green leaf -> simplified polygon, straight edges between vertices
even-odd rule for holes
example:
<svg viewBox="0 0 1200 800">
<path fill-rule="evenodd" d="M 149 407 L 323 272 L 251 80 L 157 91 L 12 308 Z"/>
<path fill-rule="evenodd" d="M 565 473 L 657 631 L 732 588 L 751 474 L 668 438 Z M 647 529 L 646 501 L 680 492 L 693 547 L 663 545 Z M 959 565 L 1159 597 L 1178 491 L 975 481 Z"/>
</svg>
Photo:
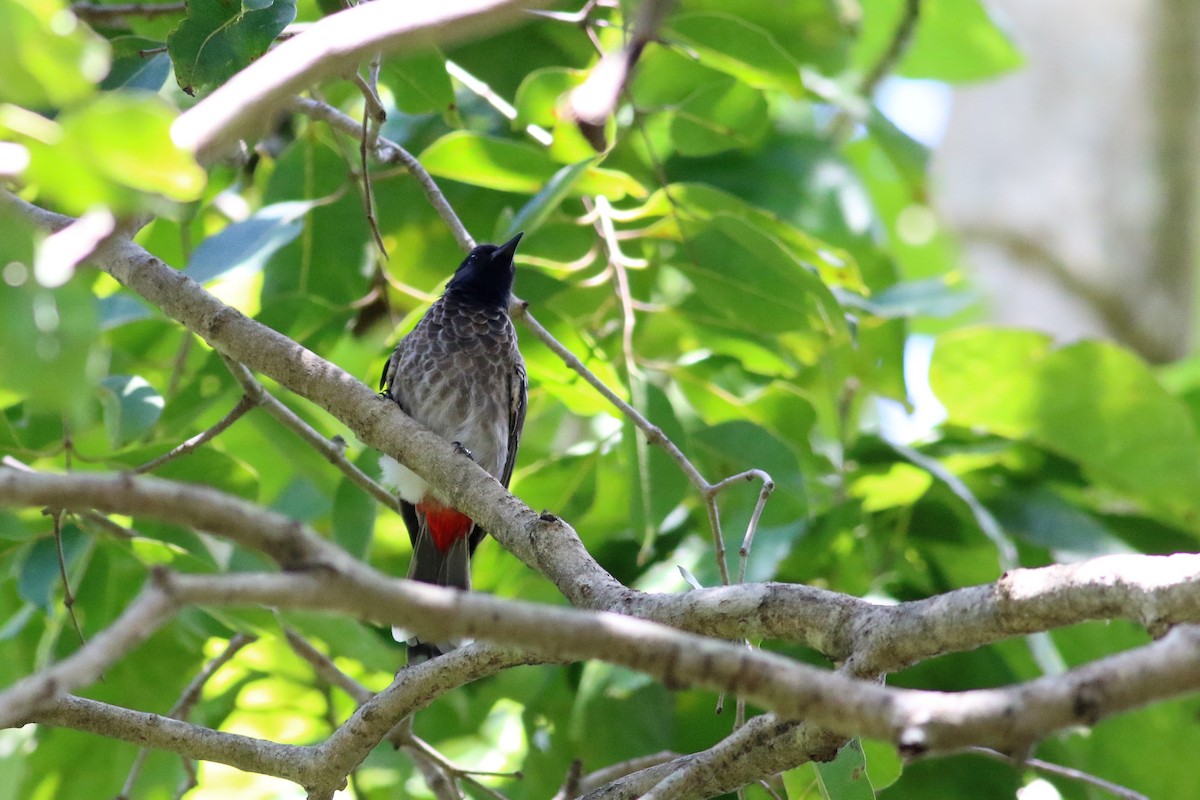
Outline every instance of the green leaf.
<svg viewBox="0 0 1200 800">
<path fill-rule="evenodd" d="M 148 308 L 128 293 L 115 293 L 99 300 L 97 304 L 101 330 L 108 330 L 119 327 L 130 322 L 151 318 L 152 314 Z"/>
<path fill-rule="evenodd" d="M 920 16 L 912 41 L 900 62 L 897 73 L 906 77 L 933 79 L 954 82 L 976 81 L 1004 74 L 1021 66 L 1024 59 L 1007 34 L 990 15 L 987 6 L 979 0 L 928 0 L 921 5 Z M 875 63 L 889 45 L 902 9 L 906 4 L 903 0 L 863 0 L 863 30 L 853 61 L 862 70 Z"/>
<path fill-rule="evenodd" d="M 205 284 L 236 270 L 243 273 L 260 271 L 274 253 L 297 237 L 303 229 L 302 219 L 318 203 L 310 201 L 287 201 L 266 206 L 248 218 L 229 225 L 216 234 L 207 238 L 195 249 L 184 271 L 194 280 Z"/>
<path fill-rule="evenodd" d="M 168 54 L 161 52 L 150 55 L 143 55 L 144 51 L 161 47 L 162 42 L 134 36 L 123 36 L 115 38 L 111 41 L 114 58 L 112 68 L 100 85 L 102 89 L 109 90 L 121 88 L 143 90 L 156 93 L 162 88 L 171 73 L 171 61 Z"/>
<path fill-rule="evenodd" d="M 843 288 L 864 293 L 866 288 L 857 265 L 848 253 L 806 233 L 801 229 L 760 208 L 754 206 L 734 195 L 704 184 L 678 183 L 656 191 L 638 208 L 624 213 L 622 218 L 639 219 L 649 216 L 662 216 L 669 220 L 677 216 L 687 219 L 707 221 L 723 215 L 740 218 L 773 237 L 796 258 L 816 271 L 826 286 Z M 677 228 L 663 227 L 660 235 L 683 236 Z"/>
<path fill-rule="evenodd" d="M 584 82 L 587 76 L 587 71 L 553 67 L 531 71 L 523 80 L 517 90 L 514 101 L 518 114 L 516 122 L 521 125 L 537 125 L 547 128 L 553 128 L 559 119 L 559 109 L 561 101 L 566 94 Z"/>
<path fill-rule="evenodd" d="M 259 500 L 259 479 L 244 463 L 232 456 L 210 447 L 196 449 L 185 457 L 170 461 L 155 471 L 156 476 L 167 479 L 193 483 L 201 483 L 251 501 Z"/>
<path fill-rule="evenodd" d="M 638 108 L 650 111 L 661 109 L 668 110 L 684 102 L 696 93 L 711 85 L 725 85 L 730 80 L 725 73 L 701 64 L 698 59 L 688 56 L 681 48 L 649 47 L 643 53 L 629 89 L 632 97 Z"/>
<path fill-rule="evenodd" d="M 506 241 L 517 233 L 522 231 L 528 234 L 537 230 L 571 192 L 575 185 L 591 166 L 594 160 L 586 160 L 561 168 L 531 200 L 522 207 L 508 224 L 504 232 L 497 237 L 497 241 Z"/>
<path fill-rule="evenodd" d="M 27 174 L 41 192 L 53 198 L 66 211 L 79 215 L 100 204 L 119 212 L 152 209 L 152 194 L 183 202 L 199 198 L 207 177 L 191 156 L 175 145 L 170 136 L 170 127 L 177 113 L 162 99 L 144 92 L 122 91 L 103 94 L 85 106 L 60 116 L 53 137 L 28 143 L 31 159 Z"/>
<path fill-rule="evenodd" d="M 1014 488 L 988 500 L 987 504 L 1005 531 L 1030 543 L 1050 549 L 1056 561 L 1071 563 L 1104 555 L 1134 551 L 1097 519 L 1045 486 L 1036 486 L 1031 488 Z"/>
<path fill-rule="evenodd" d="M 965 309 L 975 301 L 975 297 L 966 291 L 965 287 L 951 285 L 945 278 L 900 282 L 869 297 L 863 297 L 847 293 L 838 294 L 843 305 L 861 309 L 875 316 L 886 319 L 907 318 L 920 316 L 931 317 L 949 317 Z"/>
<path fill-rule="evenodd" d="M 1129 352 L 1107 343 L 1083 342 L 1053 350 L 1050 338 L 1040 334 L 980 328 L 939 336 L 931 369 L 931 385 L 954 423 L 988 430 L 1010 438 L 1031 440 L 1078 462 L 1093 479 L 1123 491 L 1184 520 L 1200 520 L 1200 443 L 1186 407 L 1161 387 L 1148 367 Z"/>
<path fill-rule="evenodd" d="M 826 339 L 843 330 L 845 323 L 840 308 L 824 284 L 789 251 L 759 228 L 742 218 L 721 214 L 692 234 L 691 261 L 678 265 L 691 281 L 704 305 L 733 325 L 745 330 L 772 333 L 797 332 Z M 694 313 L 703 315 L 704 311 L 697 309 Z"/>
<path fill-rule="evenodd" d="M 681 15 L 673 18 L 664 32 L 666 41 L 678 40 L 697 53 L 701 64 L 728 74 L 752 87 L 760 89 L 781 89 L 796 97 L 804 94 L 799 65 L 768 32 L 732 14 L 712 13 Z"/>
<path fill-rule="evenodd" d="M 399 60 L 389 60 L 385 62 L 380 74 L 381 82 L 392 89 L 397 109 L 407 114 L 446 113 L 455 103 L 453 87 L 446 69 L 444 56 L 437 49 L 430 49 Z"/>
<path fill-rule="evenodd" d="M 80 101 L 93 93 L 94 85 L 108 72 L 110 55 L 107 42 L 75 18 L 61 0 L 0 0 L 0 101 L 38 109 L 61 108 Z"/>
<path fill-rule="evenodd" d="M 817 775 L 822 796 L 826 800 L 874 800 L 875 794 L 867 773 L 867 765 L 861 744 L 857 738 L 852 740 L 842 747 L 833 761 L 815 764 Z"/>
<path fill-rule="evenodd" d="M 53 613 L 53 598 L 56 591 L 61 589 L 61 574 L 57 544 L 53 537 L 45 537 L 34 543 L 20 565 L 17 589 L 21 598 L 35 605 L 48 615 Z M 68 523 L 63 526 L 61 533 L 64 561 L 70 575 L 70 568 L 87 543 L 87 537 L 73 524 Z"/>
<path fill-rule="evenodd" d="M 454 131 L 433 142 L 418 158 L 432 175 L 495 190 L 528 194 L 536 194 L 553 178 L 559 167 L 544 151 L 532 145 L 482 135 L 465 131 Z M 631 195 L 642 198 L 647 192 L 639 182 L 626 173 L 590 166 L 570 190 L 572 195 L 601 194 L 615 200 Z"/>
<path fill-rule="evenodd" d="M 377 501 L 358 486 L 344 478 L 338 484 L 334 495 L 332 511 L 332 528 L 334 541 L 356 558 L 365 559 L 368 555 L 376 515 Z M 366 468 L 367 462 L 378 461 L 377 453 L 367 450 L 355 462 L 361 468 Z"/>
<path fill-rule="evenodd" d="M 730 149 L 751 147 L 762 139 L 769 123 L 767 102 L 761 91 L 738 81 L 730 81 L 722 84 L 705 86 L 674 108 L 671 125 L 671 137 L 680 155 L 696 157 L 709 155 Z"/>
<path fill-rule="evenodd" d="M 335 149 L 312 137 L 307 136 L 298 140 L 279 157 L 262 202 L 273 204 L 294 201 L 314 204 L 303 226 L 307 234 L 295 239 L 273 253 L 264 271 L 261 297 L 264 313 L 273 314 L 283 301 L 290 302 L 289 314 L 306 305 L 330 320 L 331 304 L 354 303 L 370 289 L 368 275 L 362 268 L 365 248 L 374 248 L 358 192 L 345 191 L 349 175 L 345 158 Z M 394 185 L 378 180 L 374 185 L 381 224 L 386 224 L 390 204 L 397 201 L 391 190 Z M 276 329 L 296 339 L 295 330 L 289 326 Z"/>
<path fill-rule="evenodd" d="M 24 279 L 17 285 L 6 284 L 0 294 L 0 387 L 28 400 L 30 410 L 37 412 L 52 411 L 66 414 L 74 423 L 85 424 L 91 415 L 91 393 L 80 388 L 93 385 L 101 364 L 98 358 L 96 304 L 85 275 L 79 274 L 65 285 L 51 289 L 38 286 L 33 280 L 28 261 L 12 258 L 5 274 L 17 274 L 11 264 L 22 263 Z M 15 254 L 22 230 L 21 222 L 14 220 L 8 225 L 0 212 L 0 227 L 10 239 L 0 243 L 0 256 Z"/>
<path fill-rule="evenodd" d="M 161 415 L 164 404 L 162 396 L 141 376 L 112 375 L 101 379 L 99 390 L 105 426 L 111 446 L 116 449 L 138 438 L 150 430 Z"/>
<path fill-rule="evenodd" d="M 332 506 L 330 499 L 322 489 L 303 477 L 297 477 L 289 482 L 271 504 L 271 508 L 292 519 L 309 523 L 318 518 L 327 515 Z"/>
<path fill-rule="evenodd" d="M 221 0 L 192 0 L 188 4 L 188 15 L 167 38 L 168 51 L 176 68 L 177 81 L 187 94 L 193 94 L 195 89 L 223 82 L 263 54 L 275 39 L 296 16 L 296 0 L 245 0 L 241 3 L 225 2 Z"/>
</svg>

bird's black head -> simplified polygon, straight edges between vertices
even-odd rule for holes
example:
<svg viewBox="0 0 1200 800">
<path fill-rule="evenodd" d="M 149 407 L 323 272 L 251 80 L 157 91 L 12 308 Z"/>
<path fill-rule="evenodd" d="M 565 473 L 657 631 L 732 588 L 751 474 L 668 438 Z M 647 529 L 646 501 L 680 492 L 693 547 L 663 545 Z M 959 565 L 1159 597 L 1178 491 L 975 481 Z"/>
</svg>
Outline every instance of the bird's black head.
<svg viewBox="0 0 1200 800">
<path fill-rule="evenodd" d="M 457 269 L 447 286 L 447 294 L 453 293 L 456 298 L 493 307 L 507 308 L 515 274 L 513 259 L 518 244 L 523 234 L 519 233 L 503 245 L 484 244 L 475 247 Z"/>
</svg>

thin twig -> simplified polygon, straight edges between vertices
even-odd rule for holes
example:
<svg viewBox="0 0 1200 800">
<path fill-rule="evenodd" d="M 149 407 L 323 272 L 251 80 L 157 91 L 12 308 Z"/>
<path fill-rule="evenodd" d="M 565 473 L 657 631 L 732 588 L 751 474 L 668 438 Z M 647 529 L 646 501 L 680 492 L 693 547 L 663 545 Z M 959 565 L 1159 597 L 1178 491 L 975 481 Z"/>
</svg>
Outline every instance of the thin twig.
<svg viewBox="0 0 1200 800">
<path fill-rule="evenodd" d="M 409 726 L 404 741 L 404 746 L 413 749 L 432 761 L 454 781 L 461 780 L 472 785 L 494 800 L 509 800 L 504 794 L 478 781 L 477 776 L 490 777 L 503 777 L 517 779 L 524 778 L 521 772 L 498 772 L 474 770 L 458 766 L 414 733 Z"/>
<path fill-rule="evenodd" d="M 600 237 L 606 253 L 608 266 L 622 313 L 622 352 L 632 405 L 644 413 L 648 413 L 648 400 L 644 378 L 636 363 L 633 339 L 636 320 L 626 266 L 632 263 L 621 250 L 611 215 L 612 208 L 606 197 L 601 195 L 592 200 L 585 200 L 585 206 L 593 218 L 593 225 Z M 634 438 L 637 472 L 640 489 L 643 521 L 642 544 L 638 554 L 638 565 L 646 564 L 651 554 L 656 537 L 657 527 L 652 517 L 649 447 L 644 437 L 638 436 Z M 638 266 L 645 266 L 647 262 L 639 262 Z"/>
<path fill-rule="evenodd" d="M 141 535 L 135 529 L 127 528 L 113 521 L 99 512 L 92 510 L 76 512 L 76 518 L 86 530 L 90 524 L 110 535 L 123 539 L 131 539 Z"/>
<path fill-rule="evenodd" d="M 376 694 L 339 669 L 330 658 L 322 653 L 290 626 L 284 626 L 283 630 L 287 642 L 294 652 L 310 664 L 321 679 L 328 684 L 339 688 L 352 698 L 360 706 Z"/>
<path fill-rule="evenodd" d="M 769 796 L 773 800 L 783 800 L 783 796 L 773 788 L 766 779 L 762 779 L 756 782 L 762 790 L 763 789 Z"/>
<path fill-rule="evenodd" d="M 761 486 L 758 499 L 753 510 L 739 553 L 740 562 L 739 566 L 738 583 L 744 583 L 750 553 L 761 515 L 767 501 L 775 488 L 775 483 L 767 473 L 757 470 L 751 470 L 734 477 L 749 480 L 757 479 L 761 481 Z"/>
<path fill-rule="evenodd" d="M 1080 782 L 1107 792 L 1123 800 L 1150 800 L 1146 795 L 1083 771 L 1034 758 L 1016 759 L 992 749 L 980 747 L 967 747 L 966 751 L 1018 766 L 1026 766 L 1056 776 Z"/>
<path fill-rule="evenodd" d="M 646 45 L 656 38 L 657 30 L 675 5 L 675 0 L 642 0 L 624 46 L 619 50 L 603 54 L 600 60 L 591 70 L 586 80 L 572 91 L 568 98 L 569 113 L 583 135 L 597 152 L 604 151 L 608 145 L 605 134 L 605 123 L 613 112 Z M 597 39 L 585 17 L 585 29 L 595 44 Z"/>
<path fill-rule="evenodd" d="M 895 441 L 887 440 L 887 444 L 899 455 L 927 472 L 942 483 L 967 506 L 981 531 L 996 549 L 1000 568 L 1004 571 L 1014 570 L 1020 566 L 1016 545 L 992 514 L 974 494 L 962 479 L 949 470 L 936 459 L 926 455 L 913 448 Z"/>
<path fill-rule="evenodd" d="M 242 648 L 256 640 L 254 636 L 242 632 L 231 637 L 223 651 L 207 663 L 185 688 L 166 716 L 172 719 L 186 721 L 199 698 L 204 687 L 220 668 L 229 662 Z M 115 800 L 128 800 L 132 795 L 133 788 L 142 770 L 150 750 L 142 747 L 137 754 L 121 790 Z M 185 770 L 185 784 L 195 785 L 196 776 L 189 759 L 183 758 Z"/>
<path fill-rule="evenodd" d="M 374 157 L 381 162 L 402 165 L 413 175 L 433 207 L 450 229 L 461 249 L 467 252 L 474 247 L 475 243 L 456 213 L 445 198 L 437 184 L 415 157 L 400 145 L 381 136 L 377 139 L 374 149 Z M 359 136 L 361 123 L 327 104 L 310 98 L 296 97 L 291 102 L 292 109 L 309 117 L 323 121 L 353 136 Z"/>
<path fill-rule="evenodd" d="M 198 775 L 196 769 L 195 763 L 190 759 L 184 758 L 182 762 L 185 774 L 184 778 L 180 782 L 175 791 L 174 800 L 182 800 L 186 794 L 199 785 Z"/>
<path fill-rule="evenodd" d="M 519 320 L 569 367 L 577 373 L 640 429 L 649 444 L 662 447 L 701 494 L 704 500 L 714 541 L 718 567 L 725 585 L 731 583 L 725 556 L 725 550 L 716 500 L 716 496 L 731 483 L 727 481 L 709 483 L 676 444 L 636 409 L 607 386 L 567 348 L 533 317 L 526 302 L 517 300 L 510 309 L 510 315 Z M 752 470 L 751 474 L 769 479 L 769 475 L 761 470 Z M 747 480 L 742 472 L 733 482 Z"/>
<path fill-rule="evenodd" d="M 882 80 L 895 69 L 911 41 L 919 17 L 921 0 L 906 0 L 905 7 L 886 48 L 874 65 L 864 77 L 859 87 L 859 95 L 869 98 Z"/>
<path fill-rule="evenodd" d="M 242 386 L 247 395 L 270 414 L 314 448 L 349 479 L 381 503 L 399 513 L 399 503 L 396 497 L 346 458 L 342 447 L 319 433 L 272 395 L 258 382 L 244 365 L 222 356 L 226 366 Z"/>
<path fill-rule="evenodd" d="M 64 513 L 62 509 L 56 509 L 43 512 L 52 518 L 53 531 L 56 547 L 59 570 L 64 592 L 64 599 L 63 604 L 67 611 L 79 638 L 81 644 L 86 645 L 86 640 L 74 610 L 74 598 L 70 586 L 62 538 L 62 518 Z"/>
<path fill-rule="evenodd" d="M 841 103 L 828 125 L 828 136 L 836 143 L 843 142 L 853 134 L 856 122 L 864 118 L 870 101 L 879 84 L 898 64 L 911 41 L 919 15 L 921 0 L 905 0 L 905 7 L 884 51 L 859 84 L 857 98 L 847 100 Z"/>
<path fill-rule="evenodd" d="M 172 365 L 172 370 L 165 397 L 168 401 L 174 397 L 186 368 L 186 364 L 196 337 L 189 331 L 185 331 L 183 338 Z"/>
<path fill-rule="evenodd" d="M 256 401 L 248 395 L 243 395 L 231 411 L 213 426 L 197 435 L 192 437 L 169 451 L 131 470 L 135 474 L 146 474 L 175 459 L 189 454 L 217 436 L 257 405 Z"/>
<path fill-rule="evenodd" d="M 362 179 L 362 196 L 365 215 L 377 247 L 385 260 L 388 256 L 387 250 L 380 232 L 376 213 L 368 159 L 369 152 L 372 148 L 373 131 L 377 132 L 388 116 L 377 94 L 375 87 L 365 79 L 356 71 L 352 79 L 364 97 L 364 106 L 359 137 L 359 154 Z"/>
<path fill-rule="evenodd" d="M 663 750 L 659 752 L 637 757 L 604 767 L 586 775 L 579 781 L 579 789 L 581 795 L 590 793 L 616 780 L 640 771 L 669 762 L 680 756 L 674 751 Z"/>
<path fill-rule="evenodd" d="M 580 789 L 583 776 L 583 763 L 581 759 L 575 758 L 569 766 L 562 785 L 552 800 L 575 800 L 581 793 Z"/>
</svg>

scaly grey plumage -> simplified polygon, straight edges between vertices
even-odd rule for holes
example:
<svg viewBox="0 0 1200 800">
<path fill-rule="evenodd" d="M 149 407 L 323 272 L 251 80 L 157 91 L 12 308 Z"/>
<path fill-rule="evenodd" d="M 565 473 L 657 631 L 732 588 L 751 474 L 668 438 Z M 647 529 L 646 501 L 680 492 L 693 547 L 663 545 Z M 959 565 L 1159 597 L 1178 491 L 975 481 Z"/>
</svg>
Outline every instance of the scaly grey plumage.
<svg viewBox="0 0 1200 800">
<path fill-rule="evenodd" d="M 469 453 L 478 464 L 508 487 L 526 413 L 527 379 L 515 331 L 507 312 L 514 275 L 513 258 L 521 233 L 503 245 L 482 245 L 473 249 L 454 274 L 443 295 L 430 308 L 414 329 L 398 343 L 381 376 L 381 389 L 417 421 Z M 396 487 L 414 551 L 408 575 L 409 579 L 464 589 L 470 589 L 470 556 L 487 533 L 454 509 L 420 477 L 385 455 L 381 462 L 386 482 Z M 410 665 L 445 653 L 453 644 L 428 642 L 408 638 Z"/>
</svg>

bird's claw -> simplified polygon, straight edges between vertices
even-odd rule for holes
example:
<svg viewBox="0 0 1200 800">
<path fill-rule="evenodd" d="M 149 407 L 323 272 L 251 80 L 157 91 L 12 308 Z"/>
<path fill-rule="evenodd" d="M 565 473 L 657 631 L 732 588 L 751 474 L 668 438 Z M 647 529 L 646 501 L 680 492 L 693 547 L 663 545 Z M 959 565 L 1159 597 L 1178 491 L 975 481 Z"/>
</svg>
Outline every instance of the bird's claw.
<svg viewBox="0 0 1200 800">
<path fill-rule="evenodd" d="M 454 441 L 452 444 L 456 453 L 464 455 L 474 461 L 474 456 L 472 452 L 458 441 Z"/>
</svg>

